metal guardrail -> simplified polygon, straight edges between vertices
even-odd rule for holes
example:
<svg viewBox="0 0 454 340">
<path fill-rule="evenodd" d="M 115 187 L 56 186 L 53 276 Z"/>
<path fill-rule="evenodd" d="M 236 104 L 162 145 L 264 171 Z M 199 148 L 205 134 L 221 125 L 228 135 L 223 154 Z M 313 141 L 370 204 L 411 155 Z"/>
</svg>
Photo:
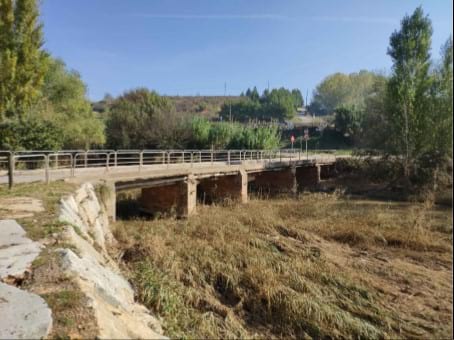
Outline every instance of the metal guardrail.
<svg viewBox="0 0 454 340">
<path fill-rule="evenodd" d="M 313 151 L 309 154 L 298 149 L 281 149 L 277 150 L 63 150 L 59 151 L 47 150 L 37 150 L 13 152 L 0 150 L 0 184 L 7 181 L 3 177 L 8 176 L 8 183 L 11 188 L 16 178 L 27 175 L 31 181 L 44 181 L 48 183 L 53 179 L 59 179 L 73 177 L 88 168 L 103 168 L 105 172 L 128 166 L 128 170 L 135 169 L 140 172 L 143 168 L 158 167 L 170 168 L 173 164 L 185 164 L 191 167 L 204 163 L 213 165 L 221 163 L 229 165 L 235 165 L 252 161 L 269 162 L 273 161 L 286 162 L 300 161 L 304 160 L 308 162 L 323 161 L 323 154 L 332 161 L 333 157 L 326 151 Z"/>
</svg>

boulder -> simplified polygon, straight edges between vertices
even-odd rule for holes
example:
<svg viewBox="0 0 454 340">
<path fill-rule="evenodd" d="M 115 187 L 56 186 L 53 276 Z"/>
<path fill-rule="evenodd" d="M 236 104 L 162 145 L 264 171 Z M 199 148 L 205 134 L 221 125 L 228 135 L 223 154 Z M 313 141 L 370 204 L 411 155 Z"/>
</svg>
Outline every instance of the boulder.
<svg viewBox="0 0 454 340">
<path fill-rule="evenodd" d="M 0 339 L 40 339 L 48 336 L 52 327 L 52 322 L 51 311 L 44 300 L 36 294 L 30 293 L 0 282 Z"/>
<path fill-rule="evenodd" d="M 42 245 L 25 237 L 25 230 L 14 220 L 0 220 L 0 281 L 14 281 L 21 280 L 30 272 L 31 264 L 41 251 Z"/>
<path fill-rule="evenodd" d="M 145 307 L 134 302 L 134 292 L 131 286 L 120 274 L 115 272 L 105 265 L 98 262 L 99 256 L 92 256 L 94 249 L 89 250 L 85 248 L 79 256 L 69 249 L 59 249 L 58 251 L 61 258 L 61 265 L 65 273 L 76 281 L 81 290 L 88 298 L 95 314 L 99 331 L 98 338 L 130 338 L 161 339 L 166 338 L 161 333 L 160 323 L 149 313 Z M 88 243 L 84 243 L 79 239 L 77 250 L 83 243 L 83 248 L 92 247 Z"/>
</svg>

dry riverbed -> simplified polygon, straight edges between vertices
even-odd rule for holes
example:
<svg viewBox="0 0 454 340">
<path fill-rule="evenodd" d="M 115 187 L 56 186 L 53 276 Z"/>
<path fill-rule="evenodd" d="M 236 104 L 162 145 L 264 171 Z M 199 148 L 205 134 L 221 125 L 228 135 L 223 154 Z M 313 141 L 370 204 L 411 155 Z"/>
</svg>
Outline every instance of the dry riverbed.
<svg viewBox="0 0 454 340">
<path fill-rule="evenodd" d="M 166 218 L 151 221 L 141 220 L 121 221 L 112 226 L 120 245 L 116 253 L 136 288 L 139 300 L 163 317 L 166 335 L 173 337 L 206 338 L 322 337 L 326 336 L 352 338 L 450 338 L 452 328 L 452 228 L 451 209 L 428 204 L 349 199 L 336 194 L 301 194 L 298 199 L 251 200 L 247 205 L 208 206 L 199 208 L 197 215 L 185 220 Z"/>
</svg>

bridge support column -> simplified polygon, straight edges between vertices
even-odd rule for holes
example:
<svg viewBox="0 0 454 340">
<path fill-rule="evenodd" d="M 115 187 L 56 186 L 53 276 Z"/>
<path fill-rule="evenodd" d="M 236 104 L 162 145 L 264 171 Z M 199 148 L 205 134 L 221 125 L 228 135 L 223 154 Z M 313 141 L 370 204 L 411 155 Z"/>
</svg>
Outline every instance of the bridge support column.
<svg viewBox="0 0 454 340">
<path fill-rule="evenodd" d="M 221 202 L 226 199 L 230 199 L 246 203 L 248 199 L 247 184 L 248 183 L 247 174 L 244 170 L 240 170 L 239 174 L 213 177 L 199 180 L 198 191 L 198 198 L 204 203 L 209 203 Z"/>
<path fill-rule="evenodd" d="M 296 177 L 298 184 L 299 188 L 301 188 L 314 187 L 320 183 L 321 177 L 321 166 L 319 165 L 312 165 L 310 166 L 306 166 L 298 167 L 296 170 Z"/>
<path fill-rule="evenodd" d="M 261 193 L 270 194 L 287 193 L 296 194 L 297 192 L 296 167 L 292 167 L 276 171 L 265 171 L 254 174 L 254 177 L 251 182 L 251 186 L 256 190 Z"/>
<path fill-rule="evenodd" d="M 139 201 L 142 209 L 145 212 L 153 214 L 160 213 L 175 213 L 179 216 L 188 216 L 196 212 L 196 194 L 197 182 L 193 175 L 189 175 L 185 181 L 165 185 L 156 187 L 147 188 L 143 188 Z"/>
<path fill-rule="evenodd" d="M 101 192 L 101 199 L 104 206 L 106 210 L 107 217 L 113 222 L 117 221 L 116 220 L 116 188 L 114 183 L 106 183 L 102 185 L 105 186 Z"/>
</svg>

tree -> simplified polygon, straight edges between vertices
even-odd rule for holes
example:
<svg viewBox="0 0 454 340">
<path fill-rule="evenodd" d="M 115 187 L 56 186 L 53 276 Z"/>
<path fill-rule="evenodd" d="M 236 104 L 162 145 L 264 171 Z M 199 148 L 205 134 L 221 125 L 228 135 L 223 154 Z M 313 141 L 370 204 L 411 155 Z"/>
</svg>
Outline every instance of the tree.
<svg viewBox="0 0 454 340">
<path fill-rule="evenodd" d="M 262 96 L 263 116 L 269 119 L 277 119 L 281 121 L 292 119 L 296 113 L 296 109 L 294 105 L 294 99 L 290 91 L 289 91 L 284 88 L 277 89 L 273 89 L 267 96 Z"/>
<path fill-rule="evenodd" d="M 313 99 L 310 106 L 310 111 L 319 115 L 328 115 L 333 113 L 337 108 L 344 107 L 350 107 L 354 106 L 360 110 L 364 109 L 365 104 L 364 100 L 373 90 L 373 85 L 376 79 L 382 76 L 375 73 L 363 70 L 358 73 L 345 74 L 341 73 L 336 73 L 325 78 L 316 88 L 313 95 Z"/>
<path fill-rule="evenodd" d="M 408 178 L 410 161 L 425 151 L 427 145 L 430 123 L 429 109 L 427 100 L 432 80 L 429 74 L 430 60 L 430 52 L 432 29 L 430 19 L 424 15 L 422 8 L 418 7 L 411 16 L 406 15 L 402 20 L 400 30 L 396 31 L 391 35 L 388 53 L 391 57 L 393 62 L 393 72 L 388 87 L 389 105 L 388 109 L 390 126 L 393 130 L 390 135 L 393 139 L 394 152 L 403 155 L 405 160 L 405 174 Z"/>
<path fill-rule="evenodd" d="M 7 150 L 56 150 L 62 147 L 63 134 L 59 127 L 51 122 L 45 122 L 44 121 L 33 118 L 22 122 L 15 120 L 11 120 L 1 123 L 0 124 L 0 149 Z"/>
<path fill-rule="evenodd" d="M 357 109 L 353 106 L 349 107 L 344 106 L 336 109 L 335 114 L 335 125 L 336 129 L 344 135 L 344 137 L 348 137 L 352 142 L 355 137 L 359 136 L 363 117 L 363 112 Z"/>
<path fill-rule="evenodd" d="M 27 120 L 32 116 L 36 116 L 45 121 L 51 121 L 63 131 L 64 140 L 62 145 L 66 148 L 83 148 L 87 149 L 94 145 L 101 145 L 105 143 L 104 126 L 104 122 L 99 118 L 97 113 L 93 112 L 92 107 L 87 97 L 87 89 L 81 78 L 79 73 L 73 70 L 68 70 L 65 64 L 62 60 L 58 59 L 49 58 L 49 66 L 44 78 L 44 82 L 38 104 L 33 107 L 31 113 L 26 114 Z"/>
<path fill-rule="evenodd" d="M 434 118 L 434 134 L 435 140 L 434 145 L 441 154 L 452 154 L 452 146 L 453 108 L 453 46 L 452 37 L 449 37 L 441 49 L 441 62 L 435 72 L 436 81 L 435 84 L 435 89 L 431 99 L 435 104 L 436 116 L 432 117 Z"/>
<path fill-rule="evenodd" d="M 110 110 L 110 114 L 106 126 L 107 137 L 109 146 L 115 148 L 130 148 L 135 149 L 155 147 L 160 142 L 156 140 L 156 132 L 163 128 L 159 123 L 158 117 L 169 120 L 165 116 L 174 109 L 168 99 L 159 96 L 156 92 L 143 88 L 139 88 L 125 93 L 113 101 Z M 175 133 L 172 131 L 166 131 L 169 133 Z"/>
<path fill-rule="evenodd" d="M 300 90 L 298 89 L 293 89 L 291 92 L 293 99 L 293 103 L 295 107 L 295 108 L 299 108 L 304 106 L 304 102 L 303 97 Z"/>
<path fill-rule="evenodd" d="M 35 0 L 0 0 L 0 114 L 5 113 L 9 118 L 16 115 L 20 118 L 31 106 L 39 96 L 47 65 L 47 53 L 42 49 L 43 41 L 42 26 L 39 22 L 39 14 L 38 5 Z"/>
<path fill-rule="evenodd" d="M 390 142 L 389 133 L 391 130 L 389 126 L 389 121 L 387 118 L 386 110 L 387 104 L 387 85 L 388 79 L 384 77 L 377 77 L 375 81 L 370 94 L 365 100 L 365 107 L 363 117 L 361 124 L 360 141 L 360 146 L 370 149 L 383 150 L 390 150 L 389 143 Z"/>
</svg>

